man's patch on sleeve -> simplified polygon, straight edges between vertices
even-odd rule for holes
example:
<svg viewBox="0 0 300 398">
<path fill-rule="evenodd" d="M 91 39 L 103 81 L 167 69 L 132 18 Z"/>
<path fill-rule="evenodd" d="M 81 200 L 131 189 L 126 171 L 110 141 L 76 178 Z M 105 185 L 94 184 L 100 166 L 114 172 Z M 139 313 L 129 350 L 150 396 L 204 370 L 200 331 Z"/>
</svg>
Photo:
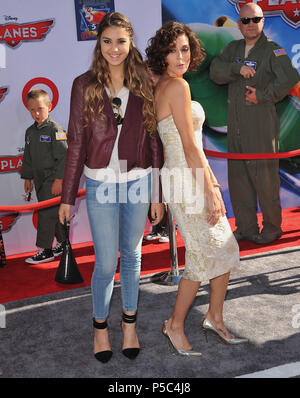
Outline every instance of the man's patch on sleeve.
<svg viewBox="0 0 300 398">
<path fill-rule="evenodd" d="M 276 56 L 287 55 L 286 51 L 282 48 L 279 49 L 275 50 L 273 50 L 273 51 Z"/>
<path fill-rule="evenodd" d="M 66 132 L 56 132 L 56 140 L 67 140 L 67 137 Z"/>
</svg>

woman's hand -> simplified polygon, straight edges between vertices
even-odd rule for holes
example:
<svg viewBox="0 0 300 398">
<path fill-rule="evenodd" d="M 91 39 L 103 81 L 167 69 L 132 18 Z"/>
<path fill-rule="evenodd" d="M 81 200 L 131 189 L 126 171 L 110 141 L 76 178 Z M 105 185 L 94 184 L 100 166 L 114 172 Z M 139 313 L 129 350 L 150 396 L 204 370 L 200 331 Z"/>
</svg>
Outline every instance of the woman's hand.
<svg viewBox="0 0 300 398">
<path fill-rule="evenodd" d="M 59 220 L 61 224 L 64 224 L 65 219 L 67 223 L 69 223 L 71 219 L 75 216 L 74 214 L 70 216 L 70 213 L 71 205 L 67 204 L 61 203 L 58 214 L 59 214 Z"/>
<path fill-rule="evenodd" d="M 214 226 L 218 221 L 221 216 L 225 216 L 226 212 L 226 210 L 222 197 L 221 193 L 218 187 L 213 187 L 213 189 L 208 191 L 206 195 L 209 213 L 208 218 L 208 222 L 212 225 Z"/>
<path fill-rule="evenodd" d="M 62 190 L 62 184 L 63 180 L 61 179 L 55 179 L 52 185 L 51 190 L 52 195 L 57 196 L 59 196 L 61 194 Z"/>
<path fill-rule="evenodd" d="M 151 220 L 152 218 L 151 225 L 153 226 L 158 224 L 162 219 L 164 215 L 165 209 L 165 207 L 163 203 L 151 203 Z"/>
</svg>

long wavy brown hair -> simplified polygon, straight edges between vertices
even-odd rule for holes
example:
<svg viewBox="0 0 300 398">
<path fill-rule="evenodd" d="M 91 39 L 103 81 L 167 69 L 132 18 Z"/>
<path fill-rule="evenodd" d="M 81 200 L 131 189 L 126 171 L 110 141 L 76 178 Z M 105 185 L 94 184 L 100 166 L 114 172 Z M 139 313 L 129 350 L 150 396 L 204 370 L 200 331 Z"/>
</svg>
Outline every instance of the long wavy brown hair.
<svg viewBox="0 0 300 398">
<path fill-rule="evenodd" d="M 90 125 L 97 114 L 101 119 L 101 113 L 104 105 L 103 94 L 104 87 L 110 85 L 111 81 L 110 73 L 108 64 L 102 54 L 100 41 L 102 33 L 109 27 L 117 27 L 124 28 L 128 33 L 130 40 L 130 46 L 129 53 L 124 64 L 124 85 L 135 95 L 143 99 L 143 119 L 145 130 L 152 134 L 156 131 L 156 124 L 153 101 L 153 93 L 154 91 L 153 84 L 145 63 L 140 52 L 136 47 L 134 41 L 134 32 L 131 23 L 123 14 L 117 12 L 113 12 L 106 15 L 99 24 L 97 36 L 97 42 L 94 51 L 94 55 L 91 67 L 91 79 L 84 95 L 84 104 L 83 115 L 86 125 Z"/>
<path fill-rule="evenodd" d="M 193 30 L 186 25 L 177 21 L 168 21 L 163 25 L 149 41 L 149 45 L 146 50 L 148 67 L 157 75 L 162 75 L 166 70 L 168 65 L 166 61 L 166 58 L 175 42 L 178 36 L 183 34 L 187 36 L 189 42 L 191 54 L 191 61 L 189 67 L 189 71 L 196 71 L 205 58 L 205 51 Z"/>
</svg>

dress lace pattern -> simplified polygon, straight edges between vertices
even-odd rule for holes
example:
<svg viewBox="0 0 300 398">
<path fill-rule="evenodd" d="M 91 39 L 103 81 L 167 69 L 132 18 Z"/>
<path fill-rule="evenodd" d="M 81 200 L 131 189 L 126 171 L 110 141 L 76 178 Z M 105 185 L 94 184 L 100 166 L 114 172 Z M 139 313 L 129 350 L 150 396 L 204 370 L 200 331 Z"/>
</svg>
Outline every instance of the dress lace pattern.
<svg viewBox="0 0 300 398">
<path fill-rule="evenodd" d="M 197 184 L 187 164 L 180 136 L 173 119 L 172 114 L 158 123 L 158 131 L 164 147 L 165 161 L 162 170 L 162 184 L 164 197 L 170 208 L 185 244 L 185 265 L 184 278 L 194 281 L 206 281 L 228 272 L 235 268 L 239 265 L 239 248 L 226 217 L 221 217 L 215 226 L 210 225 L 207 221 L 208 212 L 201 184 Z M 198 102 L 192 101 L 192 113 L 195 138 L 198 146 L 202 149 L 202 126 L 205 119 L 204 110 Z"/>
</svg>

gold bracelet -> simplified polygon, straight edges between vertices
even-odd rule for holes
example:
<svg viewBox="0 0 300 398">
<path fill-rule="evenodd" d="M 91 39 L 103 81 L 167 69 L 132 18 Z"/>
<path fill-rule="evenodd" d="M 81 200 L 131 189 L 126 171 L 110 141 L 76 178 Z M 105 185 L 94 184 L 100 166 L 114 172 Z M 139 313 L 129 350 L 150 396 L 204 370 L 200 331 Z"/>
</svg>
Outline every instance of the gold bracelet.
<svg viewBox="0 0 300 398">
<path fill-rule="evenodd" d="M 221 185 L 217 183 L 213 183 L 213 187 L 219 188 L 220 186 Z"/>
</svg>

